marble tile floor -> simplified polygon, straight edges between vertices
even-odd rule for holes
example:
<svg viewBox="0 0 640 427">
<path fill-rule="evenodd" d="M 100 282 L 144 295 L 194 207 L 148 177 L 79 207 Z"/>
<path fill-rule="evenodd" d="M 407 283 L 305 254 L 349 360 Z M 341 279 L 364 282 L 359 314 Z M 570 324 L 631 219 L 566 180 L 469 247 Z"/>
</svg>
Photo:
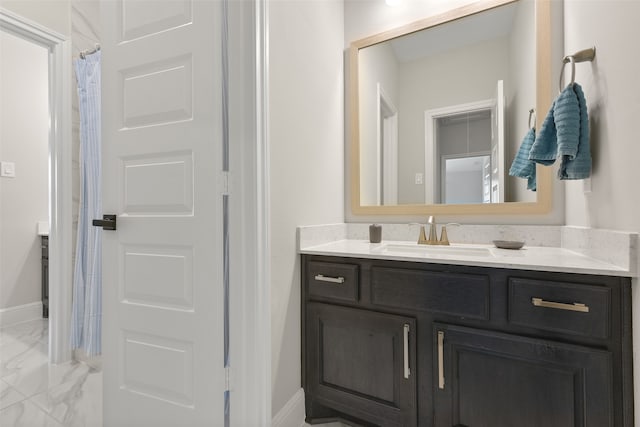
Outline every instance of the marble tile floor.
<svg viewBox="0 0 640 427">
<path fill-rule="evenodd" d="M 48 362 L 48 323 L 46 319 L 42 319 L 10 326 L 0 329 L 0 427 L 102 427 L 102 372 L 83 363 L 74 361 L 52 366 Z M 316 427 L 341 427 L 340 422 L 313 426 Z"/>
<path fill-rule="evenodd" d="M 0 426 L 31 427 L 100 427 L 102 423 L 102 373 L 84 363 L 74 361 L 52 366 L 48 362 L 48 323 L 46 319 L 42 319 L 10 326 L 0 329 Z"/>
</svg>

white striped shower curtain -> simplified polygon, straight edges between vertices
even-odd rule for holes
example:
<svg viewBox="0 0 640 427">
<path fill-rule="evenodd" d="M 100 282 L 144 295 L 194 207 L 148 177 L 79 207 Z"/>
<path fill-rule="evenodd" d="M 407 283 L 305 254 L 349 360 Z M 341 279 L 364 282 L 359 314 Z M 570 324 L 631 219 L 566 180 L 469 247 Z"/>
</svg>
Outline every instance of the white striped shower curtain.
<svg viewBox="0 0 640 427">
<path fill-rule="evenodd" d="M 74 272 L 71 340 L 73 349 L 83 349 L 89 357 L 101 354 L 102 276 L 101 257 L 102 253 L 101 238 L 102 228 L 92 226 L 92 219 L 102 218 L 101 168 L 101 52 L 98 51 L 75 61 L 75 68 L 78 88 L 80 123 L 80 200 L 75 267 Z"/>
</svg>

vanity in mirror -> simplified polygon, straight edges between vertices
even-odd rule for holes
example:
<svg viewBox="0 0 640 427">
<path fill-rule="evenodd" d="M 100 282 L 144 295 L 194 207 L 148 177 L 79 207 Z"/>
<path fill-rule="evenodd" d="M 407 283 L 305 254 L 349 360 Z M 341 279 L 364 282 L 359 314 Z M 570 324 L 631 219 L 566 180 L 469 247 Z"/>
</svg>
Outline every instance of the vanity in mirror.
<svg viewBox="0 0 640 427">
<path fill-rule="evenodd" d="M 548 168 L 538 167 L 538 192 L 526 190 L 526 180 L 508 176 L 508 170 L 523 138 L 529 129 L 529 111 L 533 109 L 545 114 L 550 103 L 550 7 L 548 2 L 529 0 L 492 0 L 476 3 L 351 43 L 350 84 L 350 116 L 352 169 L 352 211 L 356 214 L 433 214 L 534 213 L 548 212 L 551 202 L 551 174 Z"/>
</svg>

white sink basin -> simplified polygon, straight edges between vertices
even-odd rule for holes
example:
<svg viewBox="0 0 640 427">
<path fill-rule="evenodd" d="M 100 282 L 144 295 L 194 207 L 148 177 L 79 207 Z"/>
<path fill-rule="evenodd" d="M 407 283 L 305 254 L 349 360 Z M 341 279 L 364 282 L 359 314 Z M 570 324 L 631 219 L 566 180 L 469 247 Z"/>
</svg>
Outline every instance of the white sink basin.
<svg viewBox="0 0 640 427">
<path fill-rule="evenodd" d="M 489 248 L 484 247 L 457 245 L 453 245 L 449 246 L 445 245 L 429 245 L 407 244 L 383 244 L 376 252 L 391 254 L 412 254 L 430 256 L 458 256 L 481 257 L 492 257 L 493 255 Z"/>
</svg>

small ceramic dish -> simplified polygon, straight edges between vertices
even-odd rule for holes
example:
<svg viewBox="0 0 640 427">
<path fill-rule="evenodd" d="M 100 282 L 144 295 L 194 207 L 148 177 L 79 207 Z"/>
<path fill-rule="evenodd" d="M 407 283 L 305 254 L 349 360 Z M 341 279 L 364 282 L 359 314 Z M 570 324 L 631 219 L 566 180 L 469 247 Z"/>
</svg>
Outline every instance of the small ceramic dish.
<svg viewBox="0 0 640 427">
<path fill-rule="evenodd" d="M 524 246 L 525 242 L 521 241 L 515 241 L 497 240 L 492 241 L 497 248 L 506 249 L 510 249 L 515 250 L 520 249 Z"/>
</svg>

